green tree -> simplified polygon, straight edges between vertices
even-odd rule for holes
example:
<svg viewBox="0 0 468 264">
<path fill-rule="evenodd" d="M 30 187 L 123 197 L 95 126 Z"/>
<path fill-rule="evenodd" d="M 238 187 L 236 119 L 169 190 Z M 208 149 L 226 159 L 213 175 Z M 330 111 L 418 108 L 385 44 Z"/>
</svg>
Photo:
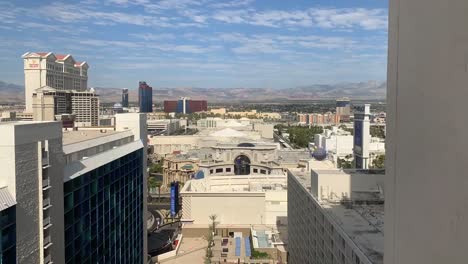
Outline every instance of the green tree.
<svg viewBox="0 0 468 264">
<path fill-rule="evenodd" d="M 299 147 L 303 148 L 308 146 L 309 142 L 313 141 L 315 134 L 319 134 L 323 132 L 323 128 L 319 126 L 306 127 L 294 126 L 295 127 L 290 127 L 288 128 L 289 138 L 290 142 L 294 144 Z"/>
<path fill-rule="evenodd" d="M 150 192 L 150 191 L 155 188 L 158 188 L 159 199 L 158 199 L 160 202 L 160 188 L 162 184 L 162 182 L 157 180 L 155 177 L 150 176 L 149 178 L 148 176 L 147 188 L 148 186 L 148 196 Z"/>
<path fill-rule="evenodd" d="M 350 169 L 354 167 L 353 165 L 354 161 L 352 160 L 350 160 L 338 158 L 337 163 L 337 167 L 339 168 L 346 169 Z"/>
<path fill-rule="evenodd" d="M 372 162 L 372 167 L 378 169 L 384 169 L 385 167 L 385 155 L 380 155 L 376 157 Z"/>
<path fill-rule="evenodd" d="M 370 129 L 370 134 L 372 137 L 385 138 L 385 132 L 383 126 L 371 126 Z"/>
<path fill-rule="evenodd" d="M 150 174 L 153 173 L 163 173 L 163 165 L 164 159 L 162 159 L 157 163 L 155 163 L 151 165 L 150 170 Z"/>
</svg>

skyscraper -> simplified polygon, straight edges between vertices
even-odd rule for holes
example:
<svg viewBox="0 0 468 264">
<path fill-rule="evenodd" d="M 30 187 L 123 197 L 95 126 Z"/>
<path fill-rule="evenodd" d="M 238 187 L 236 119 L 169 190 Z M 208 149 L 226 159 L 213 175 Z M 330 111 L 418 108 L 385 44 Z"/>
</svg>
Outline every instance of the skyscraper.
<svg viewBox="0 0 468 264">
<path fill-rule="evenodd" d="M 51 52 L 27 52 L 22 57 L 24 61 L 25 87 L 25 92 L 26 112 L 31 113 L 33 112 L 33 94 L 36 89 L 47 86 L 55 89 L 59 91 L 69 91 L 73 90 L 78 91 L 83 91 L 87 89 L 87 83 L 88 79 L 87 72 L 89 67 L 87 63 L 77 61 L 69 54 L 55 54 Z"/>
<path fill-rule="evenodd" d="M 146 82 L 140 80 L 139 85 L 139 91 L 138 89 L 139 95 L 139 104 L 140 112 L 143 113 L 147 113 L 152 112 L 152 87 L 148 86 Z"/>
<path fill-rule="evenodd" d="M 122 89 L 122 98 L 121 103 L 122 107 L 128 107 L 129 105 L 129 98 L 128 89 L 124 88 L 126 89 Z"/>
<path fill-rule="evenodd" d="M 2 242 L 0 253 L 2 258 L 10 260 L 14 254 L 18 264 L 79 263 L 146 263 L 146 170 L 146 119 L 144 114 L 117 114 L 115 130 L 104 130 L 62 131 L 61 122 L 16 122 L 0 123 L 0 161 L 3 171 L 0 181 L 0 215 L 5 216 L 0 223 Z"/>
</svg>

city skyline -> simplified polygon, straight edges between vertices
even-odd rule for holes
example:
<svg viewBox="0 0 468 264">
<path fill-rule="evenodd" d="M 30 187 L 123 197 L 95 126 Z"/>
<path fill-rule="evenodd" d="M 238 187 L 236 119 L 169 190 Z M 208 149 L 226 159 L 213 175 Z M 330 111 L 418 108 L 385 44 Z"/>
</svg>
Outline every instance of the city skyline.
<svg viewBox="0 0 468 264">
<path fill-rule="evenodd" d="M 0 3 L 0 31 L 5 53 L 4 62 L 0 66 L 0 80 L 18 84 L 23 84 L 22 64 L 18 58 L 27 51 L 69 53 L 86 60 L 92 67 L 93 74 L 89 78 L 89 86 L 105 87 L 136 88 L 137 80 L 145 80 L 155 87 L 208 87 L 231 88 L 238 87 L 265 88 L 288 88 L 321 83 L 357 82 L 371 80 L 385 80 L 387 39 L 387 1 L 374 1 L 362 0 L 351 3 L 344 1 L 297 1 L 285 3 L 280 1 L 215 1 L 169 0 L 161 1 L 131 0 L 85 1 L 62 2 L 46 1 L 31 4 L 26 1 Z"/>
</svg>

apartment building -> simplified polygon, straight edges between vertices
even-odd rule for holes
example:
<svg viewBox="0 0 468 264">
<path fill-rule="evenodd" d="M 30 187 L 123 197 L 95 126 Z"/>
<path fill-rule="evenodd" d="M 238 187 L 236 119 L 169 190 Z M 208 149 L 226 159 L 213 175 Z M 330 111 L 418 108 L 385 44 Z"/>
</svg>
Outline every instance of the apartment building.
<svg viewBox="0 0 468 264">
<path fill-rule="evenodd" d="M 57 116 L 65 114 L 73 114 L 75 117 L 74 124 L 81 127 L 86 126 L 99 126 L 99 98 L 94 89 L 90 89 L 83 91 L 61 91 L 51 87 L 46 86 L 38 89 L 33 93 L 33 121 L 51 121 L 58 120 Z"/>
<path fill-rule="evenodd" d="M 146 263 L 146 157 L 146 117 L 141 114 L 118 114 L 115 128 L 110 130 L 94 129 L 63 131 L 61 122 L 6 122 L 0 124 L 0 134 L 4 135 L 0 140 L 0 163 L 3 169 L 3 174 L 0 178 L 0 200 L 5 200 L 8 195 L 3 195 L 7 190 L 13 201 L 7 204 L 15 205 L 14 215 L 7 219 L 15 223 L 15 230 L 10 238 L 13 244 L 9 244 L 5 257 L 15 254 L 18 264 L 57 263 Z M 5 228 L 11 231 L 11 224 Z M 0 212 L 3 216 L 4 204 Z"/>
<path fill-rule="evenodd" d="M 89 89 L 91 90 L 80 92 L 76 92 L 72 93 L 71 98 L 71 104 L 72 112 L 75 116 L 75 126 L 99 126 L 99 97 L 95 93 L 94 89 Z"/>
</svg>

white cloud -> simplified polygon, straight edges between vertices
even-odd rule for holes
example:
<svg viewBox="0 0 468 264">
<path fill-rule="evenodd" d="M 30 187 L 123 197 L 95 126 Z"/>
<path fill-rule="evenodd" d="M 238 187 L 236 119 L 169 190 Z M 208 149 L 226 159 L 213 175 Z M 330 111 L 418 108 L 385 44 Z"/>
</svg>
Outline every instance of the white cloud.
<svg viewBox="0 0 468 264">
<path fill-rule="evenodd" d="M 40 8 L 39 11 L 43 16 L 66 23 L 91 23 L 99 25 L 105 25 L 128 24 L 142 26 L 174 27 L 171 23 L 171 19 L 163 16 L 153 16 L 138 14 L 118 12 L 105 12 L 81 6 L 70 4 L 62 4 L 56 3 Z"/>
<path fill-rule="evenodd" d="M 142 39 L 149 41 L 157 41 L 174 39 L 175 37 L 175 35 L 174 34 L 166 33 L 159 34 L 147 33 L 133 33 L 128 35 L 130 36 Z"/>
<path fill-rule="evenodd" d="M 131 48 L 135 48 L 142 47 L 141 43 L 126 41 L 104 40 L 90 39 L 89 39 L 87 40 L 79 40 L 80 44 L 92 46 L 101 47 L 118 47 Z"/>
<path fill-rule="evenodd" d="M 249 22 L 248 18 L 249 14 L 247 10 L 223 10 L 214 14 L 212 18 L 216 20 L 221 21 L 227 23 L 238 24 L 245 23 L 249 23 Z"/>
<path fill-rule="evenodd" d="M 302 11 L 298 10 L 294 11 L 275 10 L 263 11 L 260 12 L 252 9 L 226 10 L 221 10 L 214 13 L 212 17 L 215 20 L 227 23 L 240 24 L 247 24 L 271 27 L 290 27 L 294 26 L 303 27 L 312 27 L 340 29 L 344 29 L 358 27 L 367 30 L 387 29 L 387 12 L 383 9 L 366 9 L 362 8 L 350 9 L 334 9 L 312 8 Z"/>
<path fill-rule="evenodd" d="M 380 9 L 370 9 L 358 8 L 356 9 L 314 9 L 310 10 L 310 14 L 314 17 L 316 22 L 318 26 L 325 28 L 350 28 L 356 26 L 362 27 L 364 29 L 368 30 L 383 29 L 387 29 L 387 14 L 386 10 Z"/>
<path fill-rule="evenodd" d="M 215 8 L 231 8 L 236 7 L 247 6 L 254 2 L 254 0 L 233 0 L 235 1 L 221 2 L 217 2 L 210 5 L 210 7 Z"/>
</svg>

